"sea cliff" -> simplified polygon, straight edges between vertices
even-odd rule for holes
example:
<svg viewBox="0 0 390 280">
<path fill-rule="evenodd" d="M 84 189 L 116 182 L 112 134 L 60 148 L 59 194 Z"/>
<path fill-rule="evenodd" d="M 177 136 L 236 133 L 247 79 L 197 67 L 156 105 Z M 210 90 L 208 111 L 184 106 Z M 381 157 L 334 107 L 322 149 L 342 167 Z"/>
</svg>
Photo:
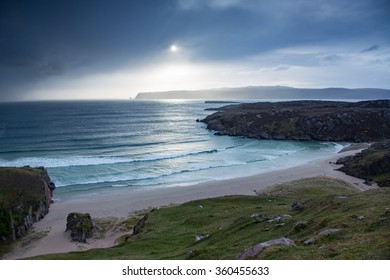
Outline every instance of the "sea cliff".
<svg viewBox="0 0 390 280">
<path fill-rule="evenodd" d="M 390 138 L 390 100 L 375 100 L 358 102 L 314 101 L 264 102 L 249 104 L 231 105 L 220 108 L 218 112 L 206 117 L 202 122 L 206 123 L 208 129 L 216 131 L 217 135 L 243 136 L 252 138 L 263 139 L 288 140 L 307 140 L 330 141 L 363 142 L 378 141 Z"/>
<path fill-rule="evenodd" d="M 33 224 L 43 218 L 49 211 L 53 189 L 55 188 L 47 172 L 43 167 L 37 168 L 24 167 L 20 168 L 7 167 L 5 168 L 0 168 L 0 241 L 10 241 L 22 237 Z"/>
<path fill-rule="evenodd" d="M 344 165 L 339 170 L 344 172 L 349 175 L 360 178 L 364 179 L 368 184 L 372 181 L 376 182 L 380 187 L 390 187 L 390 140 L 386 140 L 381 142 L 375 143 L 365 150 L 355 156 L 351 156 L 340 159 L 336 162 Z"/>
</svg>

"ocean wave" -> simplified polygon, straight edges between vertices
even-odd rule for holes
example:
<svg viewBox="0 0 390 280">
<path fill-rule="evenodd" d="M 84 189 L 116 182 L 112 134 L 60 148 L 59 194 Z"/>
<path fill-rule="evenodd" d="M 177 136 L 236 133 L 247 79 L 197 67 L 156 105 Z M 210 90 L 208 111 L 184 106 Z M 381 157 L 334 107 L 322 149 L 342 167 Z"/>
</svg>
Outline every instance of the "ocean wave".
<svg viewBox="0 0 390 280">
<path fill-rule="evenodd" d="M 208 166 L 190 169 L 186 169 L 160 174 L 139 176 L 139 177 L 128 175 L 131 173 L 121 173 L 122 176 L 119 175 L 115 176 L 109 175 L 96 178 L 84 179 L 80 179 L 76 181 L 69 181 L 67 182 L 60 179 L 56 179 L 53 175 L 52 178 L 56 183 L 56 187 L 64 187 L 76 185 L 83 185 L 104 184 L 106 188 L 108 186 L 117 188 L 131 186 L 146 185 L 157 184 L 152 182 L 154 181 L 163 178 L 189 173 L 193 173 L 201 171 L 210 170 L 220 168 L 225 168 L 243 165 L 247 164 L 247 162 L 231 162 L 229 163 L 211 166 Z M 92 188 L 97 188 L 97 186 L 93 186 Z M 145 184 L 139 183 L 141 182 L 145 182 Z M 91 189 L 87 186 L 86 188 Z"/>
<path fill-rule="evenodd" d="M 100 150 L 116 148 L 131 147 L 137 147 L 156 146 L 161 145 L 166 143 L 164 142 L 145 142 L 143 143 L 125 143 L 113 145 L 112 144 L 108 145 L 91 145 L 84 147 L 81 148 L 84 150 Z M 56 152 L 73 151 L 75 150 L 73 146 L 67 146 L 69 147 L 47 148 L 23 149 L 15 150 L 6 150 L 0 151 L 0 154 L 7 154 L 28 153 L 37 153 Z"/>
<path fill-rule="evenodd" d="M 56 158 L 34 157 L 30 157 L 20 158 L 12 160 L 0 160 L 0 166 L 15 166 L 19 167 L 28 165 L 33 167 L 38 166 L 43 166 L 47 168 L 74 167 L 72 166 L 93 166 L 111 164 L 117 164 L 139 162 L 149 162 L 158 161 L 181 158 L 200 155 L 205 154 L 217 153 L 226 149 L 212 149 L 209 150 L 194 152 L 165 156 L 157 156 L 153 157 L 137 158 L 131 159 L 126 157 L 104 156 L 96 157 L 82 156 L 60 157 Z"/>
</svg>

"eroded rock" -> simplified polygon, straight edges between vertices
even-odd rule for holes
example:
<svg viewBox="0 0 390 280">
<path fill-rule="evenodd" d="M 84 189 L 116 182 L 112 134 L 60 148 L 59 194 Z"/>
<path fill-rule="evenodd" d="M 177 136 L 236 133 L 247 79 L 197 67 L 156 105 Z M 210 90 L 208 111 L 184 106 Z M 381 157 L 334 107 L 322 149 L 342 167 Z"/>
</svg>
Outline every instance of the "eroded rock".
<svg viewBox="0 0 390 280">
<path fill-rule="evenodd" d="M 65 231 L 70 231 L 70 234 L 72 241 L 86 243 L 86 239 L 92 237 L 94 229 L 94 225 L 91 217 L 89 213 L 84 213 L 86 214 L 76 212 L 68 213 L 66 229 Z"/>
</svg>

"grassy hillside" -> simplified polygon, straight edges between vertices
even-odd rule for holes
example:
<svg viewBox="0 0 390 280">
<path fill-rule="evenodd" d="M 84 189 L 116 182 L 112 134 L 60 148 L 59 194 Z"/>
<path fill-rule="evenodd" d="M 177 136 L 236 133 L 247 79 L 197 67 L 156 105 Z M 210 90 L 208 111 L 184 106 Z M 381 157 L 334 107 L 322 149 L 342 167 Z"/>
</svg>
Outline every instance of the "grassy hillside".
<svg viewBox="0 0 390 280">
<path fill-rule="evenodd" d="M 357 192 L 349 185 L 344 182 L 325 178 L 311 178 L 274 187 L 262 195 L 256 196 L 231 196 L 193 201 L 178 206 L 156 209 L 147 213 L 144 224 L 138 224 L 137 228 L 138 234 L 123 239 L 123 243 L 112 248 L 41 256 L 36 259 L 234 259 L 245 249 L 274 238 L 286 237 L 292 239 L 296 246 L 281 245 L 267 248 L 264 252 L 256 257 L 260 259 L 390 259 L 390 189 L 385 188 L 362 192 Z M 327 229 L 340 229 L 335 233 L 320 237 L 312 245 L 305 245 L 304 241 Z M 297 201 L 304 204 L 303 210 L 289 211 L 290 205 Z M 204 239 L 196 241 L 196 237 Z"/>
</svg>

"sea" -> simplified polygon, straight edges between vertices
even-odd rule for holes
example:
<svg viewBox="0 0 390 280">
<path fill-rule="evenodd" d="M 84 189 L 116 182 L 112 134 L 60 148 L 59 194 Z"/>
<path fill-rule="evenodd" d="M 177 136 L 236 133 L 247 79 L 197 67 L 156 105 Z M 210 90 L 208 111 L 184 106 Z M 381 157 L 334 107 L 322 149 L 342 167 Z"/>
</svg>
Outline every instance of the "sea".
<svg viewBox="0 0 390 280">
<path fill-rule="evenodd" d="M 250 139 L 242 137 L 218 136 L 206 129 L 206 125 L 195 120 L 204 118 L 214 112 L 207 109 L 223 106 L 225 104 L 213 104 L 198 100 L 178 100 L 156 101 L 128 100 L 108 101 L 60 101 L 0 103 L 0 166 L 33 167 L 41 166 L 45 167 L 56 186 L 54 200 L 64 200 L 79 197 L 100 196 L 114 192 L 145 191 L 155 188 L 166 188 L 191 185 L 203 182 L 248 176 L 291 167 L 326 157 L 341 150 L 345 144 L 313 141 L 279 141 Z"/>
</svg>

